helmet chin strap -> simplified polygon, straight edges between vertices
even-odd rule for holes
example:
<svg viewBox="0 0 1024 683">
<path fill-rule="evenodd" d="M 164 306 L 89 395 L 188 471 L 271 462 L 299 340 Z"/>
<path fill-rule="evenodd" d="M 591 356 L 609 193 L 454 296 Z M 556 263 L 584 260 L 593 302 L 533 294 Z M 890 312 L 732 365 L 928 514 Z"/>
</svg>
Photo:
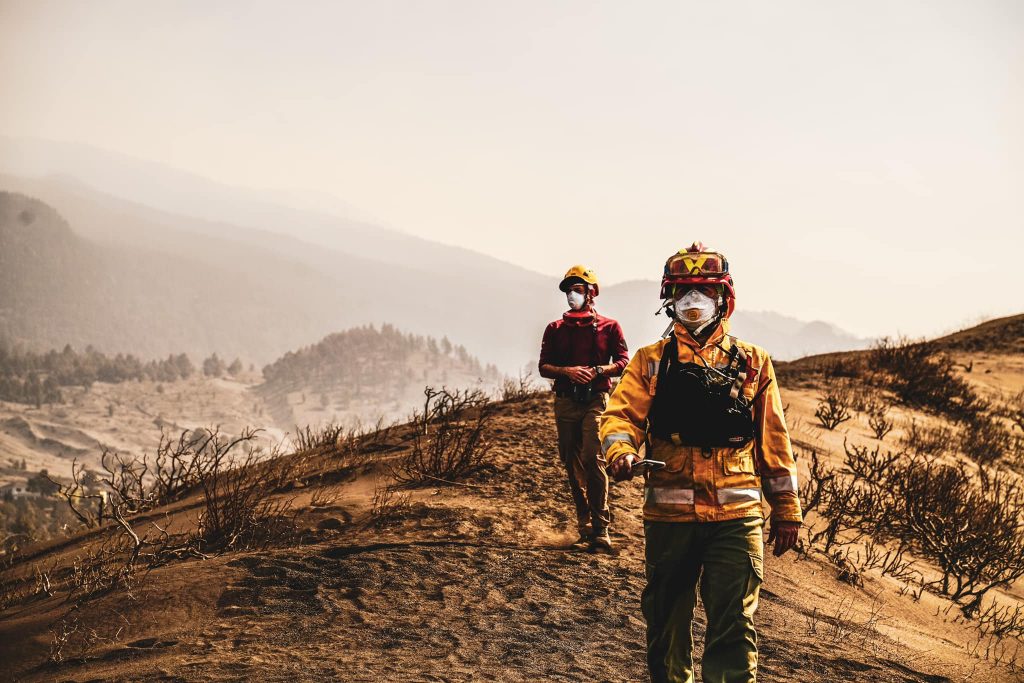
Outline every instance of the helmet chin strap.
<svg viewBox="0 0 1024 683">
<path fill-rule="evenodd" d="M 704 323 L 690 331 L 693 336 L 697 337 L 701 335 L 712 323 L 717 323 L 720 319 L 720 315 L 716 313 L 716 315 Z"/>
</svg>

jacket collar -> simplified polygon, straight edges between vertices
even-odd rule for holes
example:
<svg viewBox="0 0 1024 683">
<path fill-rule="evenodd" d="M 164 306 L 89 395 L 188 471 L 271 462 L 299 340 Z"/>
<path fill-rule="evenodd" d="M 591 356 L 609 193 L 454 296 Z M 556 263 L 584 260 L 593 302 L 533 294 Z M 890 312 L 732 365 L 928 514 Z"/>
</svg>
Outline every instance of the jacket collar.
<svg viewBox="0 0 1024 683">
<path fill-rule="evenodd" d="M 702 345 L 690 335 L 689 331 L 681 324 L 677 322 L 674 326 L 674 333 L 677 341 L 699 351 L 709 347 L 713 347 L 722 340 L 729 331 L 730 325 L 728 318 L 723 318 L 704 344 Z"/>
<path fill-rule="evenodd" d="M 574 326 L 588 326 L 593 324 L 600 318 L 592 307 L 582 311 L 567 311 L 563 313 L 562 318 L 565 323 Z"/>
</svg>

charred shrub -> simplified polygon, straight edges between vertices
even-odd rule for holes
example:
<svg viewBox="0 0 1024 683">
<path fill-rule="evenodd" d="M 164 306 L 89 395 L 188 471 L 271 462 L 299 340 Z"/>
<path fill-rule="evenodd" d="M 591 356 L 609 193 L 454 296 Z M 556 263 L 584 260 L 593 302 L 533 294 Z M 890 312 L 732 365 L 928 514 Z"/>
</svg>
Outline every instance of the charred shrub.
<svg viewBox="0 0 1024 683">
<path fill-rule="evenodd" d="M 214 469 L 221 466 L 232 450 L 241 444 L 248 444 L 257 437 L 258 431 L 247 430 L 236 440 L 229 440 L 216 429 L 196 429 L 182 432 L 176 440 L 162 433 L 152 468 L 153 477 L 152 488 L 154 501 L 158 504 L 164 504 L 178 499 L 195 488 L 208 478 Z"/>
<path fill-rule="evenodd" d="M 807 501 L 807 510 L 817 510 L 825 519 L 824 527 L 814 531 L 811 537 L 812 545 L 823 542 L 826 554 L 837 544 L 857 541 L 873 533 L 877 524 L 890 524 L 890 518 L 895 512 L 890 505 L 887 509 L 881 499 L 882 490 L 870 484 L 884 475 L 884 471 L 902 458 L 902 453 L 882 452 L 879 446 L 872 450 L 851 445 L 844 441 L 846 455 L 843 470 L 829 470 L 813 452 L 810 466 L 811 476 L 801 492 L 802 499 Z"/>
<path fill-rule="evenodd" d="M 872 387 L 861 382 L 848 382 L 845 386 L 848 392 L 850 408 L 857 412 L 870 414 L 880 409 L 884 409 L 884 405 L 879 399 L 878 392 Z"/>
<path fill-rule="evenodd" d="M 910 406 L 934 411 L 956 420 L 970 419 L 986 410 L 989 404 L 979 397 L 964 380 L 955 373 L 953 361 L 936 351 L 933 346 L 925 342 L 915 342 L 905 339 L 893 340 L 883 337 L 870 352 L 871 365 L 876 369 L 875 382 L 893 391 L 902 402 Z"/>
<path fill-rule="evenodd" d="M 67 483 L 53 482 L 75 516 L 87 527 L 94 527 L 108 520 L 116 521 L 117 515 L 130 516 L 176 500 L 194 490 L 218 468 L 223 468 L 232 449 L 255 438 L 257 431 L 248 430 L 237 440 L 228 439 L 216 429 L 184 430 L 176 439 L 162 433 L 154 456 L 145 455 L 141 458 L 104 448 L 101 454 L 102 475 L 97 476 L 73 462 L 71 482 Z"/>
<path fill-rule="evenodd" d="M 963 426 L 960 431 L 959 439 L 961 451 L 974 461 L 982 465 L 989 465 L 1009 454 L 1014 446 L 1014 440 L 1011 435 L 997 420 L 989 418 L 976 420 Z"/>
<path fill-rule="evenodd" d="M 543 392 L 543 388 L 534 382 L 533 376 L 529 373 L 521 374 L 516 378 L 504 378 L 500 392 L 500 397 L 502 401 L 509 402 L 520 402 L 538 396 Z"/>
<path fill-rule="evenodd" d="M 318 428 L 308 427 L 296 430 L 295 443 L 295 452 L 307 460 L 319 456 L 324 456 L 343 466 L 357 466 L 371 459 L 374 453 L 394 447 L 389 441 L 395 429 L 394 424 L 385 423 L 381 417 L 377 422 L 368 426 L 357 424 L 353 427 L 347 428 L 331 423 Z"/>
<path fill-rule="evenodd" d="M 846 357 L 840 356 L 823 360 L 819 366 L 822 376 L 826 380 L 833 380 L 839 378 L 857 378 L 862 376 L 864 372 L 864 365 L 857 357 Z"/>
<path fill-rule="evenodd" d="M 1024 389 L 1003 406 L 1000 412 L 1003 416 L 1010 420 L 1016 428 L 1024 432 Z"/>
<path fill-rule="evenodd" d="M 481 391 L 450 391 L 446 389 L 437 390 L 427 387 L 424 392 L 425 400 L 423 411 L 413 415 L 417 429 L 410 452 L 399 462 L 394 474 L 400 482 L 411 484 L 430 482 L 453 482 L 476 472 L 483 464 L 491 446 L 485 436 L 496 412 L 496 408 Z"/>
<path fill-rule="evenodd" d="M 820 357 L 793 362 L 778 361 L 775 366 L 777 379 L 784 385 L 811 386 L 819 386 L 821 379 L 830 382 L 836 379 L 851 379 L 863 377 L 866 373 L 866 365 L 857 355 L 831 354 Z"/>
<path fill-rule="evenodd" d="M 879 406 L 870 412 L 868 422 L 870 428 L 874 434 L 876 439 L 880 441 L 893 429 L 894 425 L 893 421 L 887 417 L 887 411 L 883 406 Z"/>
<path fill-rule="evenodd" d="M 992 588 L 1008 585 L 1024 574 L 1024 529 L 1021 525 L 1021 516 L 1024 511 L 1024 494 L 1018 486 L 1002 474 L 970 476 L 962 466 L 938 465 L 928 462 L 911 462 L 904 469 L 898 491 L 905 498 L 905 518 L 895 531 L 920 554 L 936 562 L 942 573 L 940 592 L 961 604 L 967 613 L 976 610 L 984 595 Z"/>
<path fill-rule="evenodd" d="M 823 428 L 833 430 L 840 424 L 851 419 L 852 415 L 850 411 L 851 393 L 848 387 L 837 387 L 831 389 L 819 398 L 819 403 L 815 412 L 815 416 Z"/>
<path fill-rule="evenodd" d="M 816 450 L 811 450 L 809 467 L 810 477 L 805 480 L 800 490 L 800 498 L 805 512 L 818 510 L 825 496 L 831 492 L 831 482 L 836 478 L 837 473 L 826 466 L 820 459 Z"/>
<path fill-rule="evenodd" d="M 274 450 L 266 458 L 258 447 L 251 445 L 257 431 L 247 429 L 236 439 L 216 438 L 208 444 L 212 451 L 211 460 L 200 481 L 204 503 L 195 538 L 201 552 L 257 547 L 264 547 L 270 543 L 291 538 L 295 531 L 294 517 L 290 515 L 291 500 L 274 498 L 272 494 L 282 491 L 293 482 L 297 461 L 294 457 L 282 456 Z M 245 454 L 232 460 L 228 455 L 240 444 L 246 444 Z"/>
<path fill-rule="evenodd" d="M 983 597 L 993 588 L 1008 586 L 1024 574 L 1024 492 L 1011 477 L 982 468 L 973 473 L 966 466 L 942 464 L 932 458 L 845 444 L 844 467 L 838 471 L 825 469 L 812 455 L 811 479 L 801 491 L 810 508 L 823 516 L 824 526 L 815 530 L 811 538 L 812 545 L 822 541 L 827 554 L 836 546 L 866 538 L 896 546 L 893 552 L 901 557 L 906 552 L 934 563 L 942 577 L 923 585 L 957 602 L 967 615 L 977 610 Z"/>
<path fill-rule="evenodd" d="M 301 458 L 281 455 L 275 448 L 266 453 L 255 441 L 260 430 L 246 429 L 236 437 L 230 437 L 215 430 L 185 430 L 176 440 L 162 436 L 154 459 L 132 457 L 104 449 L 101 460 L 105 474 L 100 477 L 98 488 L 88 488 L 82 476 L 83 470 L 73 467 L 72 482 L 60 488 L 71 509 L 86 526 L 99 526 L 109 519 L 120 532 L 120 537 L 131 544 L 131 557 L 125 562 L 132 566 L 142 555 L 152 565 L 185 555 L 250 546 L 275 539 L 290 528 L 286 517 L 290 503 L 271 497 L 292 484 Z M 197 490 L 202 492 L 203 509 L 196 532 L 175 539 L 154 524 L 158 536 L 151 537 L 136 529 L 133 517 Z"/>
<path fill-rule="evenodd" d="M 296 452 L 313 453 L 333 453 L 343 446 L 350 436 L 350 432 L 341 426 L 332 422 L 318 428 L 308 426 L 304 428 L 296 428 L 295 447 Z"/>
<path fill-rule="evenodd" d="M 904 435 L 900 438 L 900 445 L 915 456 L 925 456 L 931 458 L 938 457 L 949 452 L 954 442 L 954 431 L 944 424 L 928 427 L 920 424 L 915 420 L 911 420 L 907 425 Z"/>
<path fill-rule="evenodd" d="M 123 630 L 123 616 L 96 627 L 86 627 L 77 620 L 83 605 L 98 596 L 116 592 L 130 600 L 150 569 L 184 557 L 205 557 L 206 552 L 258 546 L 295 537 L 294 519 L 289 517 L 291 502 L 274 496 L 292 482 L 300 459 L 281 455 L 274 449 L 267 453 L 254 442 L 258 431 L 247 429 L 233 439 L 214 430 L 185 431 L 177 440 L 162 437 L 155 458 L 138 459 L 105 450 L 101 459 L 104 473 L 97 477 L 73 464 L 72 482 L 60 485 L 60 492 L 76 516 L 87 526 L 96 528 L 80 552 L 68 564 L 37 567 L 29 579 L 0 582 L 0 604 L 7 605 L 46 596 L 64 595 L 62 607 L 52 624 L 51 663 L 88 655 L 97 644 L 116 641 Z M 162 503 L 179 499 L 196 488 L 202 492 L 200 517 L 197 528 L 172 534 L 158 519 L 139 515 Z"/>
</svg>

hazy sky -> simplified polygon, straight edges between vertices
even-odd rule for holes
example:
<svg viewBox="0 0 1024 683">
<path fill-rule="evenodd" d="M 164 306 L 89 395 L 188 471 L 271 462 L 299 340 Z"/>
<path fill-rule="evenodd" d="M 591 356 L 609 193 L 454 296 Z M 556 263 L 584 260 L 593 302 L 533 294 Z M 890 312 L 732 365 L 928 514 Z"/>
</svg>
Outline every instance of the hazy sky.
<svg viewBox="0 0 1024 683">
<path fill-rule="evenodd" d="M 74 141 L 167 164 L 234 185 L 287 190 L 316 204 L 352 207 L 355 215 L 438 241 L 466 246 L 556 277 L 572 262 L 590 263 L 606 283 L 659 276 L 665 256 L 696 238 L 727 252 L 736 277 L 740 306 L 832 321 L 858 334 L 931 334 L 981 317 L 1024 310 L 1024 3 L 979 1 L 735 2 L 218 2 L 0 2 L 0 135 Z"/>
</svg>

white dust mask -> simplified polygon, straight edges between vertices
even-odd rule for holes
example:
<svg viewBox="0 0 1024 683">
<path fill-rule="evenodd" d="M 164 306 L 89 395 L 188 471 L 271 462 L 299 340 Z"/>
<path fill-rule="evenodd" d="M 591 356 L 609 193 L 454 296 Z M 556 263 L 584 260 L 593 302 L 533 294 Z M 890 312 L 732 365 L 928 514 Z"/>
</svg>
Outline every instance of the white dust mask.
<svg viewBox="0 0 1024 683">
<path fill-rule="evenodd" d="M 700 330 L 718 314 L 718 304 L 715 300 L 696 289 L 691 289 L 683 296 L 676 300 L 673 304 L 677 320 L 685 326 L 689 331 Z"/>
<path fill-rule="evenodd" d="M 574 311 L 578 311 L 581 310 L 586 300 L 585 295 L 575 291 L 569 291 L 567 294 L 567 299 L 569 307 Z"/>
</svg>

